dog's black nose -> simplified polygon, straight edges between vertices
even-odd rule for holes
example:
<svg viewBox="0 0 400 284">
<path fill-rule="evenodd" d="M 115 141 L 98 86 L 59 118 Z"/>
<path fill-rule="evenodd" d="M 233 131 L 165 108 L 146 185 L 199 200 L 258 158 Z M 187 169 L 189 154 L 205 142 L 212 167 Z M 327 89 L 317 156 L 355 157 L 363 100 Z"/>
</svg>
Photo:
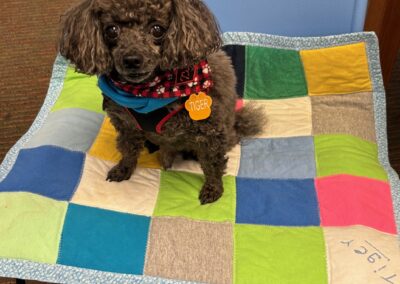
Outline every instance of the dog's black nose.
<svg viewBox="0 0 400 284">
<path fill-rule="evenodd" d="M 140 69 L 142 65 L 143 61 L 143 57 L 140 55 L 132 55 L 124 57 L 123 62 L 124 67 L 128 69 Z"/>
</svg>

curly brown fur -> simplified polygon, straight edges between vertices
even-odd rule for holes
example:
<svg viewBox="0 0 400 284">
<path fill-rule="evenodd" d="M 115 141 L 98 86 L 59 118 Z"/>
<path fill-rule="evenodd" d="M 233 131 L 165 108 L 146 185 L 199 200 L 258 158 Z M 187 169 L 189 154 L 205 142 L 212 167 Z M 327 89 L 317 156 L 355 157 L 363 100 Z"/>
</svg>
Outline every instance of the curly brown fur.
<svg viewBox="0 0 400 284">
<path fill-rule="evenodd" d="M 188 153 L 198 159 L 205 176 L 205 182 L 200 192 L 199 198 L 202 204 L 213 202 L 220 198 L 223 192 L 222 177 L 226 169 L 227 161 L 226 153 L 244 137 L 260 132 L 264 121 L 259 110 L 245 108 L 235 114 L 235 106 L 237 95 L 235 90 L 236 78 L 229 57 L 219 49 L 221 45 L 220 31 L 213 16 L 204 3 L 198 0 L 86 0 L 67 12 L 63 19 L 60 43 L 60 52 L 73 63 L 79 71 L 89 74 L 111 74 L 131 83 L 143 82 L 152 79 L 157 71 L 190 65 L 202 58 L 207 58 L 212 71 L 214 85 L 209 94 L 213 100 L 211 116 L 207 120 L 193 121 L 186 111 L 181 111 L 165 123 L 162 134 L 138 130 L 127 111 L 105 96 L 103 105 L 118 133 L 117 146 L 122 155 L 122 159 L 109 173 L 107 179 L 111 181 L 119 181 L 129 179 L 135 169 L 138 157 L 146 140 L 160 146 L 161 162 L 164 168 L 169 168 L 178 153 Z M 134 58 L 133 62 L 127 62 L 127 58 Z"/>
</svg>

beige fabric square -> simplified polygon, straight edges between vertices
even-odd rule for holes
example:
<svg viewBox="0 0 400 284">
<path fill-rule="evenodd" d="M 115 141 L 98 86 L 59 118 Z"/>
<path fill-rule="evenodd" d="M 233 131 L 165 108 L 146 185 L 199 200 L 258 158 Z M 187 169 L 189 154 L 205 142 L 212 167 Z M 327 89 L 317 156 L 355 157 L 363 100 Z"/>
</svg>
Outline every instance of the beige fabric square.
<svg viewBox="0 0 400 284">
<path fill-rule="evenodd" d="M 350 227 L 327 227 L 323 228 L 326 242 L 328 261 L 328 270 L 330 275 L 330 279 L 329 283 L 342 284 L 365 283 L 371 284 L 394 283 L 399 283 L 400 279 L 400 251 L 397 236 L 381 232 L 374 229 L 362 226 L 352 226 Z"/>
<path fill-rule="evenodd" d="M 108 171 L 115 165 L 114 163 L 98 159 L 87 154 L 82 177 L 79 185 L 71 201 L 73 203 L 95 207 L 140 215 L 151 216 L 153 212 L 158 194 L 160 181 L 160 170 L 156 169 L 137 168 L 130 179 L 122 182 L 110 182 L 106 181 Z"/>
<path fill-rule="evenodd" d="M 191 160 L 183 160 L 181 156 L 178 156 L 174 162 L 171 168 L 171 170 L 177 171 L 181 171 L 194 173 L 203 174 L 203 172 L 200 165 L 197 161 Z M 227 153 L 227 155 L 229 158 L 227 165 L 226 175 L 235 176 L 237 176 L 239 168 L 240 161 L 241 149 L 240 145 L 236 145 L 232 150 Z"/>
<path fill-rule="evenodd" d="M 267 122 L 261 134 L 256 136 L 258 138 L 292 137 L 301 136 L 310 136 L 312 131 L 311 110 L 311 102 L 309 97 L 303 97 L 299 98 L 295 98 L 274 100 L 267 100 L 251 101 L 252 104 L 260 105 L 264 111 L 267 118 Z M 245 104 L 249 103 L 250 101 L 245 101 Z"/>
<path fill-rule="evenodd" d="M 371 92 L 364 92 L 362 93 L 358 93 L 343 95 L 317 96 L 311 97 L 313 113 L 312 117 L 313 123 L 313 134 L 350 134 L 366 140 L 376 142 L 375 127 L 373 105 L 373 98 Z"/>
<path fill-rule="evenodd" d="M 158 217 L 152 219 L 151 227 L 147 251 L 147 257 L 145 265 L 145 275 L 162 277 L 182 280 L 203 282 L 208 283 L 232 283 L 233 263 L 233 225 L 228 223 L 212 223 L 201 221 L 190 220 L 183 218 Z"/>
</svg>

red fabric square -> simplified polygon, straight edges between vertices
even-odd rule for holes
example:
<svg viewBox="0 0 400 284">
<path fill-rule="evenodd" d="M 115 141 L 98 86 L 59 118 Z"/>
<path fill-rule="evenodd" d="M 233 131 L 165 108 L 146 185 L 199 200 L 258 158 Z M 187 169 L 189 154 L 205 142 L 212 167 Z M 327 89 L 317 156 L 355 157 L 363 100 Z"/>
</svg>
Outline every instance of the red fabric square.
<svg viewBox="0 0 400 284">
<path fill-rule="evenodd" d="M 321 226 L 339 226 L 362 225 L 368 226 L 387 233 L 396 234 L 396 228 L 390 188 L 389 184 L 385 182 L 371 179 L 346 175 L 339 175 L 316 179 L 315 182 L 320 209 L 321 221 Z"/>
</svg>

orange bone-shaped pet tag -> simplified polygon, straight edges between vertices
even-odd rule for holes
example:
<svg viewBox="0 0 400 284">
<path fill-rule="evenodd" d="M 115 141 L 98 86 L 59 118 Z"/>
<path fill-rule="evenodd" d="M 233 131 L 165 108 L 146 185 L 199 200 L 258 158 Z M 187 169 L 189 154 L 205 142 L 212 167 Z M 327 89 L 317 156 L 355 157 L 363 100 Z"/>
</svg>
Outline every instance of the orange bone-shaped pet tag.
<svg viewBox="0 0 400 284">
<path fill-rule="evenodd" d="M 197 94 L 192 94 L 189 99 L 185 102 L 185 107 L 186 109 L 189 113 L 190 118 L 193 120 L 202 120 L 206 119 L 210 116 L 211 112 L 212 98 L 205 93 L 204 92 L 200 92 L 197 96 Z"/>
</svg>

